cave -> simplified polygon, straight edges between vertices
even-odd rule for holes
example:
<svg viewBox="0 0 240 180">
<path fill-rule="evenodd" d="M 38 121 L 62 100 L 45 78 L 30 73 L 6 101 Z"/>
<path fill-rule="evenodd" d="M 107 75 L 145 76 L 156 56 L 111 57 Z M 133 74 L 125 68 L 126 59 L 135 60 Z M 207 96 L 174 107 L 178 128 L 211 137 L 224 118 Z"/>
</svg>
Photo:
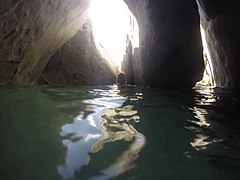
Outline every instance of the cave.
<svg viewBox="0 0 240 180">
<path fill-rule="evenodd" d="M 204 175 L 210 179 L 239 179 L 240 175 L 238 171 L 240 166 L 239 149 L 239 123 L 237 119 L 240 100 L 238 90 L 240 86 L 240 68 L 238 44 L 240 29 L 239 16 L 240 2 L 236 0 L 92 0 L 7 0 L 0 0 L 0 137 L 3 145 L 0 151 L 2 164 L 0 166 L 0 173 L 6 179 L 99 179 L 155 179 L 200 179 Z M 125 74 L 127 81 L 124 86 L 116 85 L 116 78 L 120 72 Z M 115 4 L 117 8 L 101 9 L 114 2 L 122 4 Z M 113 16 L 121 7 L 125 8 L 117 17 Z M 109 52 L 111 48 L 117 50 L 116 54 Z M 99 33 L 98 26 L 102 29 L 103 38 Z M 111 34 L 119 30 L 120 34 Z M 124 18 L 124 25 L 119 17 Z M 101 16 L 108 11 L 112 13 Z M 107 31 L 114 26 L 115 30 Z M 108 38 L 109 42 L 103 42 Z"/>
<path fill-rule="evenodd" d="M 191 88 L 202 79 L 204 68 L 202 49 L 202 45 L 199 25 L 201 24 L 206 34 L 207 43 L 211 57 L 212 71 L 214 78 L 214 85 L 229 88 L 238 88 L 239 77 L 238 70 L 239 66 L 236 42 L 238 38 L 236 30 L 239 25 L 234 22 L 231 17 L 237 16 L 238 3 L 233 0 L 228 3 L 222 2 L 211 2 L 188 0 L 182 1 L 158 2 L 145 0 L 140 2 L 126 0 L 125 2 L 135 17 L 139 26 L 139 48 L 130 54 L 126 54 L 124 70 L 129 77 L 130 84 L 136 84 L 162 88 Z M 1 81 L 1 85 L 15 85 L 22 86 L 43 83 L 70 84 L 109 84 L 113 82 L 117 70 L 113 68 L 111 64 L 104 62 L 109 57 L 101 57 L 97 49 L 94 45 L 94 37 L 90 25 L 86 25 L 90 1 L 74 1 L 68 4 L 61 1 L 57 3 L 52 1 L 45 1 L 40 3 L 35 0 L 30 6 L 27 2 L 15 1 L 10 1 L 7 3 L 2 3 L 1 8 Z M 69 58 L 71 62 L 61 71 L 61 68 L 66 60 L 65 56 L 75 56 L 80 58 L 79 64 L 83 64 L 83 68 L 76 68 L 73 58 Z M 97 72 L 93 65 L 98 63 L 97 60 L 85 65 L 86 58 L 93 59 L 104 59 L 102 64 L 98 64 L 101 71 Z M 73 48 L 77 48 L 81 49 L 79 54 L 74 54 Z M 102 73 L 105 77 L 101 79 L 95 78 Z M 96 75 L 89 73 L 93 76 L 88 78 L 89 72 L 96 72 Z M 91 58 L 86 51 L 95 55 Z M 36 6 L 40 6 L 38 10 L 33 9 Z M 55 78 L 58 76 L 65 76 L 62 78 Z M 81 45 L 76 47 L 76 43 Z M 57 63 L 54 59 L 58 59 Z M 89 68 L 88 72 L 84 72 Z"/>
</svg>

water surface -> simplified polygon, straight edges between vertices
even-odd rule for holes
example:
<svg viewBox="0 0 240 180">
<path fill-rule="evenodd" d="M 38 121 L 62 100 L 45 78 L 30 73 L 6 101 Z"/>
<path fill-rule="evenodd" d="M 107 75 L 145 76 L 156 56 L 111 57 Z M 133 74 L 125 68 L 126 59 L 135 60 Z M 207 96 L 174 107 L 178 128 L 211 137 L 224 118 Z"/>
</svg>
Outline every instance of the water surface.
<svg viewBox="0 0 240 180">
<path fill-rule="evenodd" d="M 182 92 L 178 91 L 166 91 L 136 86 L 119 87 L 113 85 L 107 86 L 56 87 L 42 86 L 18 89 L 0 88 L 0 175 L 1 179 L 38 179 L 42 180 L 51 179 L 92 179 L 96 180 L 109 179 L 156 179 L 171 180 L 178 179 L 191 180 L 240 179 L 240 143 L 239 100 L 239 96 L 222 90 L 214 93 L 210 89 L 194 90 Z"/>
</svg>

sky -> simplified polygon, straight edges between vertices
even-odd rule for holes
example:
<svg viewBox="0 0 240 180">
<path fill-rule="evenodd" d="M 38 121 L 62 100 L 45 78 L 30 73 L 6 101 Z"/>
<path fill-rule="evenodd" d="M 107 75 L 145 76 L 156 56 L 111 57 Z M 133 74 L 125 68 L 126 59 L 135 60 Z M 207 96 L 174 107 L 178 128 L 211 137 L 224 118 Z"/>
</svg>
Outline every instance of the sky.
<svg viewBox="0 0 240 180">
<path fill-rule="evenodd" d="M 131 33 L 133 31 L 130 23 L 130 19 L 131 13 L 128 8 L 126 4 L 121 0 L 92 0 L 90 8 L 89 16 L 95 28 L 96 37 L 101 45 L 105 48 L 109 55 L 118 66 L 121 62 L 125 53 L 126 43 L 127 34 Z M 138 41 L 139 35 L 138 31 L 138 26 L 135 26 L 136 41 Z M 136 25 L 137 23 L 134 17 L 135 23 Z"/>
</svg>

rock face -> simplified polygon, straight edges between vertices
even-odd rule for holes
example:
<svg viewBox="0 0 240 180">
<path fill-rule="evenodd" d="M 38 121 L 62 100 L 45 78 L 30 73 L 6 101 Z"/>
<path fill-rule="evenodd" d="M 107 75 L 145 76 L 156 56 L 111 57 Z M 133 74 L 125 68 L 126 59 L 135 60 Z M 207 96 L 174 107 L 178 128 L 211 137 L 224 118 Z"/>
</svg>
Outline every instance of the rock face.
<svg viewBox="0 0 240 180">
<path fill-rule="evenodd" d="M 227 0 L 229 1 L 221 0 L 213 0 L 209 1 L 205 0 L 197 0 L 198 3 L 202 26 L 205 31 L 205 34 L 208 45 L 209 50 L 212 61 L 214 78 L 217 86 L 231 87 L 240 88 L 240 55 L 239 51 L 240 31 L 240 23 L 239 19 L 240 15 L 240 2 L 237 0 Z"/>
<path fill-rule="evenodd" d="M 214 69 L 213 73 L 217 85 L 228 87 L 240 87 L 240 66 L 238 44 L 240 38 L 239 31 L 240 27 L 239 18 L 240 1 L 236 0 L 213 0 L 209 1 L 205 0 L 182 0 L 124 0 L 138 21 L 140 34 L 140 45 L 139 49 L 134 49 L 126 55 L 128 62 L 127 72 L 131 77 L 131 83 L 146 85 L 163 88 L 187 88 L 191 87 L 202 78 L 203 70 L 202 50 L 199 23 L 199 13 L 200 11 L 201 23 L 205 30 Z M 26 0 L 0 0 L 0 85 L 14 84 L 19 85 L 27 85 L 34 84 L 41 75 L 54 82 L 78 83 L 80 84 L 93 82 L 98 83 L 103 82 L 99 79 L 94 78 L 94 76 L 90 77 L 83 67 L 90 65 L 94 61 L 85 61 L 91 57 L 95 59 L 101 58 L 96 53 L 91 55 L 82 49 L 81 54 L 73 52 L 76 48 L 74 47 L 78 40 L 84 44 L 80 47 L 92 45 L 90 40 L 91 34 L 89 31 L 82 31 L 71 41 L 56 53 L 46 69 L 45 68 L 50 58 L 59 49 L 76 34 L 80 30 L 86 19 L 90 0 L 73 0 L 69 1 L 63 0 L 34 0 L 30 1 Z M 65 77 L 57 78 L 55 74 L 49 74 L 53 67 L 58 67 L 61 72 L 67 73 Z M 103 63 L 95 66 L 103 69 L 108 68 L 105 72 L 109 72 L 104 81 L 114 73 L 109 69 L 109 65 Z M 70 67 L 70 65 L 75 65 L 76 56 L 78 56 L 82 63 L 81 67 Z M 66 65 L 66 56 L 73 58 Z M 57 61 L 57 57 L 64 56 L 63 60 Z M 67 45 L 73 49 L 67 50 Z M 67 67 L 60 66 L 62 62 Z M 96 76 L 102 75 L 99 71 Z M 94 47 L 88 50 L 93 51 Z M 95 70 L 90 68 L 91 71 Z"/>
<path fill-rule="evenodd" d="M 88 8 L 90 1 L 88 0 L 73 0 L 69 1 L 63 0 L 34 0 L 30 1 L 26 0 L 0 0 L 0 69 L 1 67 L 0 76 L 0 85 L 12 84 L 25 85 L 33 84 L 45 67 L 49 59 L 54 53 L 58 49 L 70 39 L 79 31 L 86 19 Z"/>
<path fill-rule="evenodd" d="M 204 66 L 202 58 L 202 49 L 199 22 L 200 23 L 197 4 L 194 0 L 171 0 L 167 1 L 163 0 L 124 0 L 138 21 L 140 32 L 140 48 L 131 59 L 133 66 L 135 83 L 153 86 L 163 88 L 180 88 L 193 87 L 196 82 L 202 78 Z M 139 60 L 133 57 L 141 57 Z"/>
<path fill-rule="evenodd" d="M 57 84 L 78 84 L 83 85 L 108 84 L 112 84 L 116 82 L 117 70 L 115 66 L 108 61 L 104 59 L 97 49 L 95 45 L 94 39 L 92 35 L 92 31 L 91 24 L 87 21 L 84 25 L 81 31 L 80 31 L 68 42 L 53 55 L 42 74 L 41 78 L 45 79 L 46 83 Z"/>
<path fill-rule="evenodd" d="M 140 48 L 133 51 L 134 53 L 133 58 L 129 57 L 132 61 L 131 72 L 132 70 L 132 83 L 148 85 L 167 88 L 176 87 L 192 87 L 196 81 L 200 80 L 203 69 L 201 45 L 199 29 L 199 23 L 197 7 L 194 0 L 178 0 L 162 1 L 144 0 L 140 1 L 134 0 L 125 0 L 125 1 L 137 19 L 140 29 Z M 1 78 L 0 84 L 10 84 L 27 85 L 32 84 L 36 81 L 43 71 L 50 58 L 57 50 L 77 33 L 85 21 L 87 13 L 87 9 L 90 1 L 86 0 L 74 0 L 70 1 L 60 0 L 56 1 L 50 0 L 34 0 L 30 2 L 26 0 L 11 1 L 5 1 L 1 0 L 0 32 L 1 42 L 0 58 Z M 81 73 L 74 67 L 69 67 L 73 62 L 68 64 L 65 70 L 68 69 L 69 74 L 65 78 L 57 79 L 55 75 L 50 76 L 49 71 L 50 67 L 59 66 L 59 64 L 51 64 L 57 61 L 52 59 L 45 71 L 45 75 L 54 82 L 83 83 L 79 78 L 87 73 Z M 63 54 L 66 56 L 75 56 L 72 51 L 66 50 L 60 50 L 58 55 L 54 55 L 53 59 Z M 80 36 L 90 37 L 88 33 L 84 32 L 79 32 Z M 94 77 L 91 78 L 83 82 L 94 82 Z M 71 46 L 75 43 L 74 39 L 71 43 L 65 46 Z M 82 57 L 87 56 L 87 53 L 81 56 Z M 64 67 L 58 68 L 63 71 Z M 63 59 L 62 63 L 67 61 Z M 81 71 L 86 70 L 84 67 Z"/>
</svg>

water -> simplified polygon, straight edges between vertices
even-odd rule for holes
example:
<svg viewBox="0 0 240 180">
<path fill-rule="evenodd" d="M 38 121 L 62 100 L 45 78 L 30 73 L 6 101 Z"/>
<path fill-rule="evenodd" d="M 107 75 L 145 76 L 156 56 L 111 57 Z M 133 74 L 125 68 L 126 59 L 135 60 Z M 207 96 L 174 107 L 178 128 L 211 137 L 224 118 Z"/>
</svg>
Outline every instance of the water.
<svg viewBox="0 0 240 180">
<path fill-rule="evenodd" d="M 239 110 L 237 106 L 240 100 L 238 95 L 224 92 L 213 93 L 208 89 L 197 91 L 187 91 L 183 92 L 173 91 L 165 91 L 135 86 L 131 86 L 119 88 L 113 85 L 112 86 L 52 87 L 42 86 L 19 89 L 11 89 L 1 88 L 0 96 L 0 179 L 6 180 L 13 179 L 49 180 L 62 179 L 90 179 L 94 180 L 113 179 L 152 179 L 173 180 L 178 179 L 191 180 L 240 179 L 240 133 Z"/>
</svg>

